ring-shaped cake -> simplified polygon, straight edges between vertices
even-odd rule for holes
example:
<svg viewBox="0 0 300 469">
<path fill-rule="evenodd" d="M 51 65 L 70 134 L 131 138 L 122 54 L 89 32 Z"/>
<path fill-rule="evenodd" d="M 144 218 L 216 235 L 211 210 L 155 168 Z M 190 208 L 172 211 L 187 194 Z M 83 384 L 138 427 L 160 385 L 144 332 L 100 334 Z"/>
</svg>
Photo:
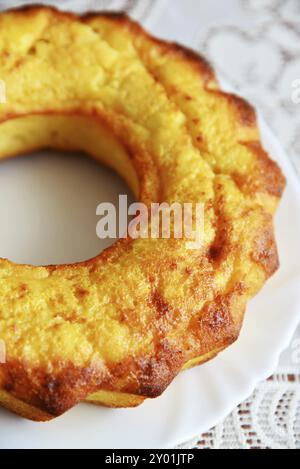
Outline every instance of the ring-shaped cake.
<svg viewBox="0 0 300 469">
<path fill-rule="evenodd" d="M 117 171 L 131 187 L 138 200 L 149 206 L 153 202 L 203 203 L 205 208 L 204 243 L 200 249 L 187 250 L 185 239 L 122 239 L 93 259 L 72 265 L 42 266 L 19 265 L 4 259 L 0 259 L 0 338 L 6 346 L 6 362 L 0 365 L 0 404 L 31 420 L 48 420 L 61 414 L 83 400 L 115 407 L 139 405 L 144 399 L 159 396 L 182 369 L 207 361 L 238 338 L 246 305 L 279 266 L 273 227 L 273 216 L 285 184 L 281 171 L 262 148 L 254 110 L 245 100 L 220 90 L 212 68 L 201 56 L 181 46 L 153 38 L 138 25 L 123 14 L 91 14 L 80 16 L 46 7 L 37 6 L 0 14 L 0 79 L 6 83 L 6 103 L 0 105 L 0 159 L 48 147 L 60 150 L 80 150 Z"/>
</svg>

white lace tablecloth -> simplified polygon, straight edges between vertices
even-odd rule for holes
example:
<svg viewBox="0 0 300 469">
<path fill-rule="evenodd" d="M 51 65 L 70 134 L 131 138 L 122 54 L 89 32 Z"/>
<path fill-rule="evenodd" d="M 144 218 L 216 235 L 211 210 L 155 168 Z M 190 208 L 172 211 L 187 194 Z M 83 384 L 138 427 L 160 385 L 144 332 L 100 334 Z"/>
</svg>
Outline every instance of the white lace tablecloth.
<svg viewBox="0 0 300 469">
<path fill-rule="evenodd" d="M 156 35 L 181 42 L 194 48 L 207 56 L 215 67 L 219 75 L 259 108 L 268 123 L 276 133 L 283 144 L 300 178 L 300 102 L 294 99 L 296 80 L 300 80 L 300 0 L 95 0 L 85 1 L 79 0 L 49 1 L 43 2 L 38 2 L 57 4 L 60 8 L 80 10 L 122 9 L 141 22 Z M 300 327 L 289 347 L 282 355 L 277 369 L 273 376 L 259 384 L 251 396 L 230 413 L 223 422 L 201 435 L 197 435 L 193 441 L 185 443 L 180 447 L 217 448 L 300 448 Z M 28 1 L 0 1 L 1 7 L 33 3 Z"/>
</svg>

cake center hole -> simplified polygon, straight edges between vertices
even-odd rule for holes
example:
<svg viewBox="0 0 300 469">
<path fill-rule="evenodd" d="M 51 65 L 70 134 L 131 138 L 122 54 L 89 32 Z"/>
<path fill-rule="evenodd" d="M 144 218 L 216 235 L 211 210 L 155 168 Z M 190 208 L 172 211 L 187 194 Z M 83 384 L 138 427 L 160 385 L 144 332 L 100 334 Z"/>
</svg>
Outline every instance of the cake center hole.
<svg viewBox="0 0 300 469">
<path fill-rule="evenodd" d="M 128 204 L 133 202 L 134 198 L 128 186 L 114 171 L 79 153 L 66 153 L 49 150 L 5 160 L 0 163 L 0 258 L 6 258 L 16 263 L 38 265 L 73 263 L 86 260 L 98 254 L 103 250 L 114 243 L 116 239 L 98 239 L 96 232 L 96 226 L 99 218 L 96 214 L 97 205 L 102 202 L 111 202 L 116 208 L 118 218 L 119 194 L 128 194 Z"/>
</svg>

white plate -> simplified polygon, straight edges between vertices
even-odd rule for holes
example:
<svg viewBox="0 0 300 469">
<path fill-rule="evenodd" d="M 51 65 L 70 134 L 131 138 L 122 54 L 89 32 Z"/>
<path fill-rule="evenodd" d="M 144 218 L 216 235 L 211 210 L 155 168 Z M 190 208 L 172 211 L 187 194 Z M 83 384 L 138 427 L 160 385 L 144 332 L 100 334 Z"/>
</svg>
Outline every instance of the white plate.
<svg viewBox="0 0 300 469">
<path fill-rule="evenodd" d="M 172 447 L 191 438 L 221 421 L 236 405 L 249 396 L 258 382 L 268 376 L 274 371 L 281 351 L 288 346 L 300 317 L 300 269 L 299 264 L 300 214 L 300 193 L 297 180 L 287 157 L 274 137 L 263 122 L 261 126 L 265 146 L 279 163 L 288 179 L 288 184 L 276 219 L 277 235 L 281 261 L 281 268 L 249 306 L 240 338 L 236 343 L 212 361 L 200 367 L 182 373 L 162 396 L 155 400 L 150 400 L 140 407 L 134 409 L 114 410 L 82 404 L 73 409 L 63 416 L 48 423 L 34 423 L 24 420 L 4 410 L 0 410 L 0 448 L 161 448 Z M 26 159 L 18 161 L 14 169 L 15 162 L 2 163 L 9 166 L 8 173 L 11 177 L 10 183 L 13 184 L 16 176 L 16 167 L 20 169 Z M 100 195 L 94 193 L 96 181 L 92 182 L 87 178 L 79 192 L 89 194 L 93 192 L 92 198 Z M 86 176 L 93 176 L 94 167 L 83 175 L 81 163 L 76 163 L 74 170 L 83 182 Z M 30 242 L 29 236 L 25 243 L 27 255 L 36 249 L 36 240 Z M 0 207 L 5 203 L 0 184 Z M 24 251 L 21 237 L 19 255 Z M 71 159 L 69 155 L 64 158 L 65 165 Z M 18 184 L 26 170 L 18 175 Z M 55 250 L 47 252 L 50 257 L 55 254 Z M 55 169 L 46 158 L 46 165 Z M 58 171 L 57 178 L 65 178 L 64 172 L 61 177 Z M 39 191 L 40 195 L 45 197 L 45 191 Z M 103 192 L 98 202 L 104 199 Z"/>
</svg>

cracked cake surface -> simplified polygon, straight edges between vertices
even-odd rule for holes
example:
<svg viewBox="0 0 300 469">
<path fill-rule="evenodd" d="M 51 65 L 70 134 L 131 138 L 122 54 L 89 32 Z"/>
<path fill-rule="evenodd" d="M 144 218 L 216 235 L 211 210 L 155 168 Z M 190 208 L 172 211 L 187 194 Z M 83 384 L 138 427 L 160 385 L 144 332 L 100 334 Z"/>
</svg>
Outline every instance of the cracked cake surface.
<svg viewBox="0 0 300 469">
<path fill-rule="evenodd" d="M 36 6 L 0 14 L 0 77 L 6 84 L 6 103 L 0 105 L 0 160 L 45 147 L 61 150 L 81 150 L 117 171 L 132 188 L 138 200 L 150 206 L 151 202 L 203 203 L 205 210 L 204 246 L 196 250 L 187 250 L 185 239 L 121 239 L 93 259 L 78 264 L 40 267 L 16 264 L 0 258 L 0 338 L 6 345 L 6 363 L 0 365 L 0 404 L 25 417 L 35 420 L 48 420 L 61 414 L 83 400 L 117 407 L 138 405 L 146 398 L 158 397 L 181 370 L 210 359 L 238 338 L 247 303 L 278 268 L 278 256 L 274 238 L 273 217 L 285 185 L 283 174 L 262 147 L 254 109 L 243 99 L 220 89 L 212 68 L 203 57 L 180 45 L 155 39 L 124 14 L 107 13 L 79 16 L 50 8 Z"/>
</svg>

